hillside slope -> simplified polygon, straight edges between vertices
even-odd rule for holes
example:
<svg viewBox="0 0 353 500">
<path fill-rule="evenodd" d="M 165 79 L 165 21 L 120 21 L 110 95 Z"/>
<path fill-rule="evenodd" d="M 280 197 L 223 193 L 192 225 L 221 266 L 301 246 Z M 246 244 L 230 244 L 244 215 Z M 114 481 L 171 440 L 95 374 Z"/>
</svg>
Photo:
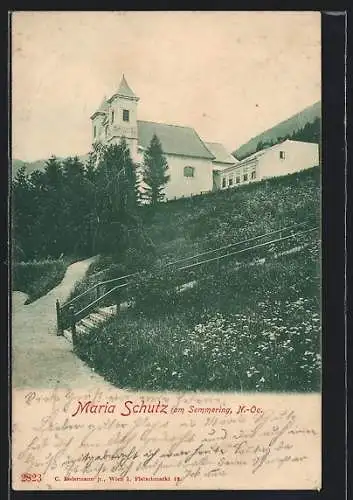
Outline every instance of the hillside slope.
<svg viewBox="0 0 353 500">
<path fill-rule="evenodd" d="M 320 169 L 316 167 L 308 170 L 223 191 L 218 191 L 195 197 L 176 200 L 159 206 L 151 221 L 145 220 L 145 231 L 157 248 L 158 255 L 165 260 L 192 254 L 207 249 L 214 248 L 294 224 L 310 218 L 315 225 L 319 221 L 320 191 Z"/>
<path fill-rule="evenodd" d="M 251 259 L 228 258 L 219 266 L 215 263 L 206 269 L 202 266 L 195 277 L 197 285 L 179 294 L 175 290 L 175 278 L 179 279 L 178 273 L 166 272 L 142 273 L 128 289 L 127 296 L 135 300 L 135 307 L 80 336 L 76 348 L 76 353 L 99 373 L 116 386 L 145 390 L 272 391 L 311 391 L 320 389 L 320 285 L 319 244 L 316 231 L 309 237 L 292 240 L 285 246 L 256 250 Z M 316 167 L 299 173 L 183 200 L 161 204 L 153 215 L 145 213 L 144 229 L 155 245 L 160 263 L 260 234 L 309 219 L 312 226 L 320 226 L 320 169 Z M 91 274 L 90 281 L 82 282 L 77 294 L 93 283 L 113 276 L 117 265 L 115 261 L 103 274 Z"/>
<path fill-rule="evenodd" d="M 255 152 L 258 144 L 261 143 L 269 143 L 273 144 L 280 142 L 279 139 L 285 139 L 290 137 L 294 133 L 303 128 L 308 124 L 312 123 L 316 120 L 321 118 L 321 102 L 319 101 L 308 107 L 284 121 L 254 137 L 234 151 L 232 154 L 239 160 L 244 158 Z"/>
</svg>

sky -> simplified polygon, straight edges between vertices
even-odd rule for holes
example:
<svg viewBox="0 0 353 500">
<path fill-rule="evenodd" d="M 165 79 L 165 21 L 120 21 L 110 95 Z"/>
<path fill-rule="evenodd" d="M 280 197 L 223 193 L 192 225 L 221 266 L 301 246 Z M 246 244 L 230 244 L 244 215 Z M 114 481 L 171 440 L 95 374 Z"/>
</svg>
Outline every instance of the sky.
<svg viewBox="0 0 353 500">
<path fill-rule="evenodd" d="M 314 12 L 54 12 L 15 12 L 12 17 L 12 157 L 26 161 L 45 159 L 52 155 L 63 156 L 86 154 L 91 148 L 91 114 L 96 110 L 104 96 L 111 96 L 118 87 L 123 73 L 130 86 L 139 97 L 138 119 L 182 125 L 194 127 L 203 140 L 223 143 L 231 152 L 251 138 L 321 99 L 321 42 L 320 13 Z"/>
</svg>

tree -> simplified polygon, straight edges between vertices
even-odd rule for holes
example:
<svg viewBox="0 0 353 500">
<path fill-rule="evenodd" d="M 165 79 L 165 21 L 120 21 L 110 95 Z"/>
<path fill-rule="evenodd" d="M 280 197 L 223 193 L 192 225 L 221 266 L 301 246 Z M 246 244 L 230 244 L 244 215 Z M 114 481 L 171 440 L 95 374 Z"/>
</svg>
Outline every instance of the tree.
<svg viewBox="0 0 353 500">
<path fill-rule="evenodd" d="M 97 211 L 99 218 L 99 234 L 98 238 L 99 242 L 98 249 L 102 252 L 112 251 L 123 252 L 128 244 L 128 238 L 129 228 L 135 224 L 134 213 L 138 203 L 137 198 L 137 190 L 136 167 L 131 158 L 129 149 L 124 138 L 122 138 L 119 144 L 113 144 L 100 148 L 97 164 Z"/>
<path fill-rule="evenodd" d="M 62 247 L 66 239 L 66 232 L 65 228 L 67 224 L 66 212 L 64 204 L 66 202 L 64 194 L 64 178 L 62 164 L 54 155 L 45 163 L 42 189 L 43 195 L 41 198 L 41 211 L 40 222 L 41 228 L 46 237 L 46 244 L 47 254 L 52 256 L 57 257 L 63 252 Z"/>
<path fill-rule="evenodd" d="M 91 255 L 98 252 L 107 253 L 117 253 L 121 259 L 128 249 L 135 249 L 145 256 L 148 247 L 137 209 L 138 201 L 138 189 L 136 166 L 132 160 L 126 141 L 122 139 L 120 143 L 93 149 L 85 165 L 78 157 L 70 157 L 60 160 L 53 156 L 47 160 L 43 171 L 38 170 L 28 174 L 24 165 L 18 172 L 13 182 L 12 198 L 13 204 L 14 256 L 18 259 L 27 259 L 51 257 L 57 257 L 61 254 L 79 256 Z"/>
<path fill-rule="evenodd" d="M 139 201 L 139 194 L 136 167 L 131 157 L 129 148 L 124 137 L 120 140 L 119 147 L 121 156 L 122 174 L 120 180 L 121 189 L 120 193 L 121 197 L 120 210 L 127 216 L 128 216 L 134 213 Z"/>
<path fill-rule="evenodd" d="M 32 232 L 33 223 L 32 210 L 32 190 L 25 164 L 18 171 L 13 182 L 12 193 L 12 204 L 13 208 L 12 225 L 14 237 L 13 254 L 16 259 L 24 259 L 32 256 L 32 246 L 31 244 L 33 239 Z"/>
<path fill-rule="evenodd" d="M 143 169 L 143 182 L 147 185 L 144 189 L 144 197 L 151 205 L 155 205 L 159 202 L 163 200 L 165 195 L 163 191 L 171 176 L 167 174 L 168 168 L 168 164 L 163 152 L 161 143 L 156 135 L 154 135 L 148 148 L 144 154 Z"/>
<path fill-rule="evenodd" d="M 75 255 L 84 255 L 90 253 L 91 247 L 91 227 L 93 207 L 93 198 L 89 180 L 86 176 L 86 171 L 84 165 L 77 156 L 67 158 L 62 161 L 63 175 L 63 188 L 62 213 L 65 222 L 64 233 L 68 236 L 61 244 L 61 249 L 64 254 L 72 253 Z"/>
<path fill-rule="evenodd" d="M 124 138 L 122 138 L 119 144 L 114 144 L 101 148 L 97 166 L 97 181 L 100 191 L 100 206 L 102 215 L 111 220 L 119 220 L 129 212 L 133 211 L 137 205 L 137 184 L 136 167 L 131 158 L 129 149 Z"/>
</svg>

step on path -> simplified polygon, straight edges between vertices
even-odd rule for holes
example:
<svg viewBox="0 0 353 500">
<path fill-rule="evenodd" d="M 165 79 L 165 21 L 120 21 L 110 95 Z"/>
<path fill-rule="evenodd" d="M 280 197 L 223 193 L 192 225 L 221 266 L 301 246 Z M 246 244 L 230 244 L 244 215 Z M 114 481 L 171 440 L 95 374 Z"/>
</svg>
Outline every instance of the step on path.
<svg viewBox="0 0 353 500">
<path fill-rule="evenodd" d="M 95 328 L 102 326 L 112 317 L 116 316 L 117 312 L 117 305 L 112 305 L 114 306 L 100 307 L 94 312 L 90 314 L 86 317 L 77 322 L 76 327 L 76 331 L 78 335 L 84 335 Z M 63 333 L 65 338 L 71 342 L 72 342 L 72 336 L 71 329 L 66 329 Z"/>
</svg>

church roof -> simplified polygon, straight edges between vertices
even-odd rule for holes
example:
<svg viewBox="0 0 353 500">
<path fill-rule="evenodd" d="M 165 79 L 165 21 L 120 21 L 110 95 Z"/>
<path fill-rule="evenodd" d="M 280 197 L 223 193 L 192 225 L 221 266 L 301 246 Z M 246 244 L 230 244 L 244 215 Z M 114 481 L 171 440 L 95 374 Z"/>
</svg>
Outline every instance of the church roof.
<svg viewBox="0 0 353 500">
<path fill-rule="evenodd" d="M 229 153 L 226 149 L 221 143 L 211 142 L 205 142 L 206 147 L 210 150 L 215 157 L 214 161 L 217 162 L 222 163 L 233 164 L 238 163 L 238 160 Z"/>
<path fill-rule="evenodd" d="M 92 114 L 91 119 L 92 119 L 98 114 L 105 114 L 108 112 L 109 108 L 109 104 L 107 101 L 106 96 L 105 96 L 102 101 L 98 109 Z"/>
<path fill-rule="evenodd" d="M 193 128 L 184 126 L 173 125 L 137 120 L 138 130 L 138 142 L 140 147 L 148 148 L 154 134 L 158 137 L 162 145 L 163 151 L 168 154 L 171 154 L 203 158 L 214 159 L 214 155 L 209 150 Z"/>
<path fill-rule="evenodd" d="M 124 75 L 123 75 L 118 89 L 116 93 L 117 94 L 124 97 L 136 98 L 137 97 L 133 91 L 129 86 L 126 80 Z"/>
<path fill-rule="evenodd" d="M 109 105 L 107 101 L 106 97 L 105 95 L 98 109 L 98 112 L 106 113 L 109 109 Z"/>
</svg>

